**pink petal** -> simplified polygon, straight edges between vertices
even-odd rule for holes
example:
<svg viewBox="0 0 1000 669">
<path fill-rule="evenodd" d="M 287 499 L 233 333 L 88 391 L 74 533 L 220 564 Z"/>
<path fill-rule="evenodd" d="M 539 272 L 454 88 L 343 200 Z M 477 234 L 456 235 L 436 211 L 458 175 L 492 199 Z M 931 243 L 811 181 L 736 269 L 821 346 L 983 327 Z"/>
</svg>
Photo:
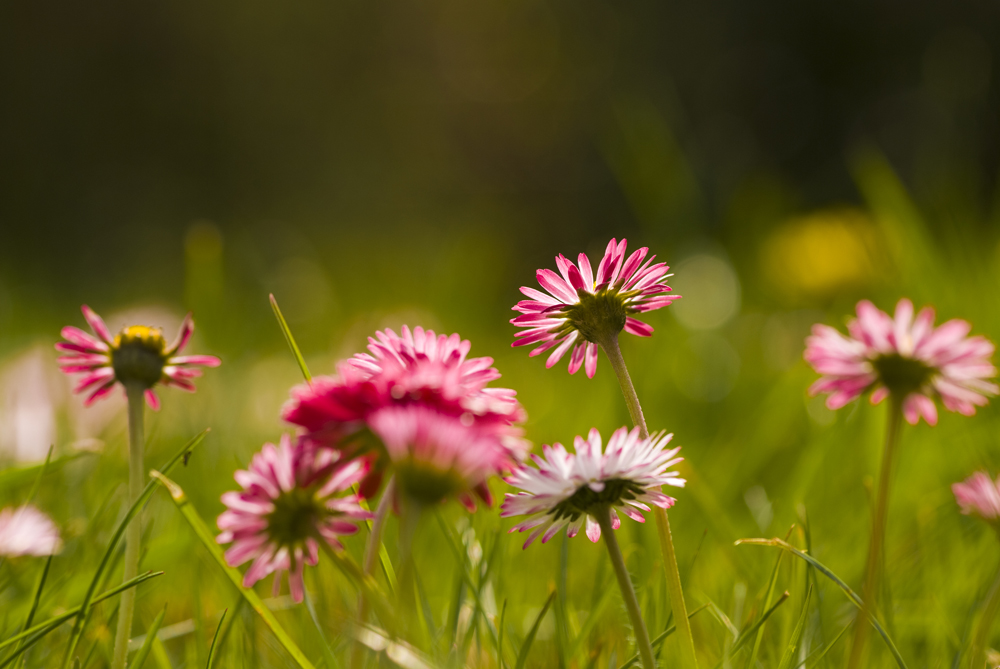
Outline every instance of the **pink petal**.
<svg viewBox="0 0 1000 669">
<path fill-rule="evenodd" d="M 598 345 L 593 343 L 587 343 L 586 350 L 585 370 L 588 378 L 593 378 L 596 372 L 598 356 Z"/>
<path fill-rule="evenodd" d="M 181 356 L 169 358 L 168 364 L 185 365 L 199 365 L 209 367 L 217 367 L 221 365 L 221 361 L 218 357 L 209 355 L 194 355 L 190 356 Z"/>
<path fill-rule="evenodd" d="M 144 393 L 145 400 L 151 410 L 155 411 L 159 411 L 161 406 L 159 399 L 157 395 L 153 389 L 147 389 Z"/>
<path fill-rule="evenodd" d="M 192 315 L 190 311 L 185 317 L 177 336 L 173 343 L 167 348 L 167 355 L 170 356 L 182 350 L 188 343 L 194 331 L 194 325 Z"/>
<path fill-rule="evenodd" d="M 100 339 L 102 339 L 105 343 L 110 344 L 113 338 L 110 332 L 101 317 L 98 315 L 86 305 L 82 305 L 81 310 L 88 323 Z"/>
<path fill-rule="evenodd" d="M 647 337 L 651 336 L 654 330 L 653 327 L 632 317 L 627 317 L 624 329 L 628 333 L 639 336 Z"/>
</svg>

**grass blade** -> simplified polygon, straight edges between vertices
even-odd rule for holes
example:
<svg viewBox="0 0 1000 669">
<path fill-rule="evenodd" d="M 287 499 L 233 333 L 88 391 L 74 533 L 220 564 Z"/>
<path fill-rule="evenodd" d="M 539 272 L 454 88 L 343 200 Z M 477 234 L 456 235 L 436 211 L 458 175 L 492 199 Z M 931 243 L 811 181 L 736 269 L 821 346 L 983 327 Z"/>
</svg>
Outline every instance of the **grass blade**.
<svg viewBox="0 0 1000 669">
<path fill-rule="evenodd" d="M 150 475 L 170 493 L 171 498 L 198 538 L 241 594 L 268 626 L 281 644 L 302 669 L 315 669 L 254 590 L 243 586 L 240 572 L 226 563 L 221 547 L 217 544 L 211 531 L 188 501 L 182 489 L 175 483 L 159 472 L 153 471 Z"/>
<path fill-rule="evenodd" d="M 782 560 L 784 553 L 779 552 L 771 573 L 763 602 L 763 609 L 766 610 L 771 604 L 771 597 L 773 593 Z M 746 664 L 747 669 L 755 669 L 760 646 L 762 642 L 764 628 L 762 625 L 757 633 L 748 663 Z M 786 534 L 786 540 L 790 536 L 791 530 L 789 530 L 789 534 Z"/>
<path fill-rule="evenodd" d="M 811 585 L 807 591 L 799 619 L 793 631 L 789 645 L 785 649 L 778 667 L 778 669 L 790 669 L 795 653 L 801 642 L 809 612 L 809 606 L 812 590 Z"/>
<path fill-rule="evenodd" d="M 209 652 L 208 661 L 207 659 L 206 669 L 212 669 L 214 662 L 221 630 L 223 630 L 223 626 L 229 609 L 224 610 L 219 623 L 215 632 Z"/>
<path fill-rule="evenodd" d="M 155 639 L 164 619 L 166 611 L 166 606 L 163 608 L 153 621 L 147 630 L 143 643 L 137 652 L 129 666 L 132 669 L 141 669 L 151 650 Z"/>
<path fill-rule="evenodd" d="M 651 641 L 651 645 L 656 646 L 660 644 L 662 648 L 663 642 L 676 631 L 676 625 L 671 625 Z M 621 669 L 627 669 L 639 663 L 640 657 L 637 653 L 618 668 Z M 696 614 L 708 608 L 711 605 L 707 603 L 688 613 L 688 620 L 692 619 Z"/>
<path fill-rule="evenodd" d="M 603 590 L 603 594 L 596 605 L 592 607 L 578 634 L 570 646 L 568 654 L 568 658 L 572 659 L 583 650 L 584 643 L 598 621 L 612 602 L 616 589 L 609 584 Z"/>
<path fill-rule="evenodd" d="M 503 648 L 502 650 L 504 626 L 507 604 L 507 600 L 505 597 L 502 607 L 499 624 L 497 648 L 498 664 L 498 669 L 504 669 L 505 664 L 503 658 Z"/>
<path fill-rule="evenodd" d="M 320 623 L 311 597 L 307 590 L 304 593 L 304 601 L 307 611 L 319 638 L 320 643 L 327 669 L 337 669 L 339 665 L 327 640 L 326 635 Z"/>
<path fill-rule="evenodd" d="M 850 622 L 840 630 L 841 631 L 825 646 L 823 648 L 816 651 L 801 662 L 796 665 L 795 669 L 798 669 L 808 663 L 818 663 L 837 643 L 846 633 L 851 626 Z"/>
<path fill-rule="evenodd" d="M 56 460 L 20 468 L 6 469 L 0 473 L 0 489 L 6 490 L 22 484 L 29 480 L 33 479 L 37 482 L 43 473 L 51 473 L 73 461 L 93 454 L 86 452 L 80 452 L 56 458 Z"/>
<path fill-rule="evenodd" d="M 312 378 L 305 361 L 273 294 L 269 294 L 269 298 L 272 309 L 278 322 L 279 326 L 304 377 L 307 382 L 311 382 Z"/>
<path fill-rule="evenodd" d="M 90 601 L 99 584 L 112 556 L 128 525 L 156 489 L 155 481 L 149 481 L 140 496 L 130 508 L 116 530 L 89 586 L 73 628 L 68 646 L 61 665 L 65 669 L 80 640 L 89 610 Z M 211 428 L 207 428 L 192 439 L 160 469 L 168 473 L 183 457 L 185 464 L 191 452 L 203 441 Z"/>
<path fill-rule="evenodd" d="M 794 554 L 809 563 L 825 576 L 837 584 L 848 597 L 861 611 L 866 612 L 871 623 L 882 637 L 900 668 L 906 669 L 906 665 L 898 650 L 887 633 L 873 613 L 868 612 L 859 596 L 842 580 L 824 565 L 814 558 L 782 540 L 777 538 L 771 539 L 742 539 L 737 541 L 735 545 L 747 544 L 779 547 Z"/>
<path fill-rule="evenodd" d="M 40 576 L 38 584 L 35 591 L 34 599 L 22 628 L 22 632 L 30 628 L 37 610 L 42 592 L 48 575 L 52 560 L 54 556 L 50 555 L 47 559 Z M 15 649 L 15 653 L 20 647 L 20 641 Z"/>
<path fill-rule="evenodd" d="M 549 596 L 540 612 L 534 622 L 519 651 L 515 669 L 523 669 L 532 645 L 542 621 L 545 616 L 555 597 L 556 593 L 554 590 Z"/>
<path fill-rule="evenodd" d="M 731 656 L 740 650 L 748 641 L 766 622 L 771 615 L 785 602 L 789 599 L 790 593 L 786 590 L 774 604 L 747 631 L 739 635 L 729 652 Z"/>
</svg>

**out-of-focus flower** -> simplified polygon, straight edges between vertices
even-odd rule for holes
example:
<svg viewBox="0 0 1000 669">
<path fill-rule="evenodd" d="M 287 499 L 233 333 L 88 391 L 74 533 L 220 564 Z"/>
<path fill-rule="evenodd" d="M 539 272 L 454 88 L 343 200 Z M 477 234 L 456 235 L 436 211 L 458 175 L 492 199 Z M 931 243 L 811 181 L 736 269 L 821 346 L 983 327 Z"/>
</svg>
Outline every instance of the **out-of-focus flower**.
<svg viewBox="0 0 1000 669">
<path fill-rule="evenodd" d="M 1000 478 L 996 481 L 992 480 L 985 472 L 977 472 L 963 482 L 952 484 L 953 493 L 962 513 L 968 515 L 974 515 L 994 525 L 1000 523 Z"/>
<path fill-rule="evenodd" d="M 13 557 L 26 555 L 39 556 L 51 555 L 61 551 L 62 544 L 58 530 L 49 517 L 32 506 L 26 505 L 18 508 L 6 508 L 0 511 L 0 556 Z"/>
<path fill-rule="evenodd" d="M 199 366 L 216 367 L 221 363 L 218 357 L 206 355 L 178 356 L 190 339 L 195 328 L 190 313 L 186 316 L 176 339 L 168 346 L 159 328 L 144 326 L 127 326 L 117 335 L 112 335 L 102 319 L 85 304 L 81 309 L 96 337 L 72 326 L 64 327 L 61 334 L 67 341 L 56 343 L 56 349 L 65 354 L 59 358 L 62 371 L 68 374 L 85 374 L 73 390 L 77 393 L 89 393 L 85 403 L 87 406 L 109 394 L 116 383 L 126 384 L 137 383 L 145 388 L 145 398 L 151 409 L 158 410 L 161 403 L 152 387 L 159 383 L 193 392 L 196 388 L 191 380 L 202 375 Z"/>
<path fill-rule="evenodd" d="M 490 503 L 486 479 L 522 461 L 529 447 L 517 425 L 526 418 L 513 390 L 486 386 L 501 376 L 488 357 L 467 359 L 471 344 L 457 335 L 445 336 L 417 327 L 412 332 L 404 325 L 401 336 L 388 329 L 369 339 L 371 355 L 361 353 L 339 364 L 337 377 L 318 377 L 291 390 L 292 397 L 282 411 L 284 420 L 301 427 L 302 437 L 315 446 L 335 448 L 346 458 L 365 456 L 372 468 L 361 488 L 363 497 L 375 494 L 387 467 L 399 467 L 401 490 L 427 502 L 456 494 L 467 506 L 474 508 L 470 490 Z"/>
<path fill-rule="evenodd" d="M 570 350 L 569 372 L 573 374 L 583 365 L 589 378 L 595 375 L 599 344 L 623 331 L 640 336 L 651 336 L 654 328 L 632 316 L 667 306 L 681 296 L 669 294 L 671 289 L 666 283 L 669 267 L 664 263 L 653 264 L 656 255 L 647 258 L 648 248 L 640 248 L 626 258 L 626 240 L 611 239 L 595 275 L 587 255 L 580 252 L 577 266 L 561 254 L 555 258 L 560 275 L 548 269 L 538 269 L 535 277 L 548 294 L 529 287 L 521 287 L 521 292 L 531 299 L 519 301 L 512 309 L 523 314 L 511 320 L 512 324 L 525 329 L 517 333 L 513 346 L 540 345 L 528 355 L 535 356 L 554 348 L 545 364 L 551 368 Z"/>
<path fill-rule="evenodd" d="M 538 467 L 521 466 L 505 480 L 524 492 L 507 494 L 502 506 L 501 517 L 527 515 L 527 519 L 509 531 L 533 530 L 525 544 L 525 548 L 541 535 L 544 544 L 566 526 L 568 536 L 572 538 L 586 525 L 586 534 L 591 541 L 597 542 L 602 534 L 595 515 L 611 508 L 612 528 L 616 529 L 621 525 L 616 510 L 639 522 L 645 522 L 641 511 L 649 511 L 651 504 L 667 509 L 676 501 L 660 492 L 661 485 L 683 487 L 685 483 L 676 472 L 668 470 L 684 459 L 676 456 L 680 448 L 666 449 L 673 435 L 660 433 L 641 439 L 637 427 L 629 431 L 623 426 L 614 433 L 603 452 L 601 434 L 594 428 L 586 440 L 579 436 L 575 438 L 575 453 L 570 453 L 559 443 L 543 447 L 544 457 L 531 456 Z"/>
<path fill-rule="evenodd" d="M 857 304 L 857 318 L 848 323 L 849 336 L 845 337 L 834 328 L 821 324 L 813 325 L 813 335 L 807 338 L 804 357 L 822 377 L 810 387 L 811 394 L 828 393 L 827 407 L 837 409 L 872 389 L 871 403 L 879 403 L 891 394 L 901 398 L 904 415 L 909 423 L 916 424 L 922 416 L 930 426 L 937 423 L 937 411 L 933 399 L 939 397 L 946 409 L 968 415 L 987 403 L 986 395 L 996 395 L 1000 388 L 987 380 L 998 372 L 989 360 L 995 346 L 982 336 L 967 337 L 972 325 L 961 319 L 950 320 L 934 328 L 934 310 L 925 306 L 914 319 L 914 307 L 908 299 L 901 299 L 897 305 L 894 319 L 865 300 Z"/>
<path fill-rule="evenodd" d="M 357 495 L 338 496 L 365 475 L 365 463 L 359 459 L 342 465 L 332 450 L 310 448 L 284 434 L 278 446 L 268 443 L 254 456 L 248 469 L 235 472 L 234 477 L 243 490 L 226 492 L 221 499 L 228 508 L 219 517 L 217 523 L 221 531 L 216 540 L 221 544 L 232 543 L 224 555 L 232 567 L 254 560 L 244 576 L 243 584 L 248 587 L 270 574 L 275 573 L 274 590 L 279 591 L 282 573 L 288 571 L 291 595 L 297 603 L 303 600 L 303 566 L 317 564 L 320 539 L 335 548 L 343 549 L 337 537 L 356 533 L 356 522 L 373 517 L 360 506 Z"/>
</svg>

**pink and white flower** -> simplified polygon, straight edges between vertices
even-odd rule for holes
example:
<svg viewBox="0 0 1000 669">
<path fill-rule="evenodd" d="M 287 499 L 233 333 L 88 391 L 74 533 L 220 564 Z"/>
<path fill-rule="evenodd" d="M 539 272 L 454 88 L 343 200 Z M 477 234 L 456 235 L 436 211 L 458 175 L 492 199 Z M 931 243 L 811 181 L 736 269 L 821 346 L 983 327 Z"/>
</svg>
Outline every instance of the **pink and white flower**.
<svg viewBox="0 0 1000 669">
<path fill-rule="evenodd" d="M 116 383 L 126 384 L 136 383 L 145 388 L 145 400 L 153 410 L 159 410 L 160 402 L 153 388 L 157 383 L 195 392 L 192 380 L 202 375 L 201 367 L 218 367 L 221 363 L 218 357 L 207 355 L 178 356 L 190 339 L 195 328 L 190 312 L 185 318 L 176 339 L 168 346 L 159 328 L 144 326 L 127 326 L 118 335 L 113 335 L 100 317 L 85 304 L 81 309 L 94 335 L 72 326 L 64 327 L 61 334 L 66 341 L 56 343 L 55 348 L 64 354 L 59 359 L 61 370 L 68 374 L 84 374 L 73 390 L 77 393 L 89 393 L 85 401 L 86 407 L 109 395 Z"/>
<path fill-rule="evenodd" d="M 938 417 L 934 399 L 940 399 L 946 409 L 966 415 L 974 415 L 976 406 L 985 406 L 988 395 L 996 395 L 1000 389 L 996 384 L 985 380 L 996 376 L 998 370 L 989 362 L 995 346 L 983 336 L 967 337 L 972 325 L 963 320 L 954 319 L 934 328 L 934 310 L 926 306 L 915 317 L 912 302 L 903 298 L 897 305 L 894 318 L 881 311 L 868 301 L 858 302 L 857 317 L 848 323 L 848 337 L 831 327 L 817 323 L 806 341 L 804 357 L 822 377 L 810 387 L 810 394 L 828 393 L 827 407 L 838 409 L 868 391 L 872 391 L 871 400 L 875 405 L 893 393 L 901 399 L 904 416 L 910 424 L 916 424 L 922 416 L 928 424 L 935 425 Z"/>
<path fill-rule="evenodd" d="M 47 556 L 61 552 L 62 544 L 58 530 L 50 518 L 33 506 L 26 505 L 18 508 L 6 508 L 0 511 L 0 556 L 13 557 L 28 555 L 35 556 Z"/>
<path fill-rule="evenodd" d="M 586 253 L 579 253 L 577 265 L 561 254 L 555 258 L 559 274 L 547 269 L 537 269 L 536 278 L 547 293 L 528 287 L 521 287 L 521 292 L 530 299 L 518 302 L 512 309 L 522 313 L 509 322 L 525 329 L 517 333 L 513 346 L 540 345 L 528 354 L 533 357 L 552 349 L 545 366 L 551 368 L 570 350 L 569 373 L 574 374 L 583 365 L 588 377 L 592 378 L 596 371 L 598 348 L 608 337 L 616 337 L 623 329 L 632 335 L 650 337 L 654 329 L 634 316 L 667 306 L 682 296 L 670 294 L 672 289 L 666 284 L 669 267 L 664 263 L 653 264 L 656 255 L 647 257 L 648 248 L 641 247 L 626 258 L 626 240 L 611 239 L 595 274 Z"/>
<path fill-rule="evenodd" d="M 985 472 L 977 472 L 963 482 L 952 484 L 952 491 L 963 514 L 976 516 L 992 524 L 1000 523 L 1000 477 L 995 482 Z"/>
<path fill-rule="evenodd" d="M 333 451 L 312 449 L 283 435 L 279 445 L 267 444 L 254 456 L 248 469 L 235 472 L 234 477 L 243 490 L 224 493 L 221 499 L 228 509 L 218 517 L 218 544 L 231 544 L 225 554 L 226 562 L 234 567 L 253 560 L 243 579 L 244 586 L 249 587 L 270 574 L 275 573 L 274 590 L 278 593 L 282 574 L 287 571 L 291 594 L 296 603 L 303 600 L 303 566 L 316 566 L 321 540 L 337 549 L 344 549 L 337 537 L 357 533 L 357 522 L 371 518 L 372 514 L 361 508 L 357 494 L 339 496 L 365 475 L 365 463 L 360 459 L 341 465 Z"/>
<path fill-rule="evenodd" d="M 471 344 L 456 334 L 447 336 L 404 326 L 400 336 L 388 329 L 369 339 L 371 354 L 359 354 L 339 364 L 336 377 L 319 377 L 292 389 L 292 397 L 281 412 L 285 420 L 300 427 L 300 436 L 314 446 L 338 449 L 344 459 L 364 456 L 371 462 L 371 471 L 362 485 L 362 496 L 374 496 L 386 468 L 399 468 L 403 485 L 413 483 L 411 493 L 422 497 L 456 494 L 467 506 L 474 507 L 469 490 L 490 502 L 485 479 L 522 461 L 529 447 L 518 424 L 526 418 L 513 390 L 487 386 L 501 376 L 488 357 L 468 359 Z M 418 485 L 417 476 L 407 476 L 404 471 L 420 471 L 425 479 L 442 485 Z"/>
<path fill-rule="evenodd" d="M 574 443 L 576 453 L 570 453 L 559 443 L 543 446 L 543 457 L 531 455 L 538 468 L 522 465 L 505 480 L 523 492 L 507 494 L 502 506 L 501 517 L 529 516 L 513 528 L 509 532 L 533 530 L 525 544 L 525 548 L 541 535 L 544 544 L 565 527 L 571 539 L 585 526 L 588 539 L 596 543 L 600 539 L 601 531 L 596 516 L 611 509 L 612 527 L 617 530 L 621 523 L 616 510 L 639 522 L 646 522 L 641 512 L 650 510 L 649 503 L 665 509 L 672 507 L 676 500 L 662 493 L 661 485 L 683 487 L 685 483 L 671 468 L 684 459 L 676 456 L 681 448 L 666 449 L 673 435 L 660 433 L 640 439 L 638 427 L 629 431 L 624 426 L 615 431 L 604 450 L 600 433 L 592 428 L 587 439 L 577 436 Z"/>
</svg>

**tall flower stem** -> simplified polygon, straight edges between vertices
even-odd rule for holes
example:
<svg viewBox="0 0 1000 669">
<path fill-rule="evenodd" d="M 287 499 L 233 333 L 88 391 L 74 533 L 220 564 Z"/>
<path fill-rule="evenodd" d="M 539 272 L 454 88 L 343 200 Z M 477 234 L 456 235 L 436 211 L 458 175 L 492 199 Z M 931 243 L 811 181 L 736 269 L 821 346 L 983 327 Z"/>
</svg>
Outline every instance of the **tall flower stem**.
<svg viewBox="0 0 1000 669">
<path fill-rule="evenodd" d="M 969 669 L 981 669 L 986 661 L 985 652 L 991 628 L 1000 607 L 1000 570 L 991 586 L 981 611 L 969 656 Z"/>
<path fill-rule="evenodd" d="M 417 528 L 423 514 L 424 504 L 411 496 L 404 494 L 400 506 L 399 539 L 400 569 L 396 595 L 403 613 L 404 626 L 412 625 L 410 632 L 417 632 L 416 618 L 415 565 L 413 554 L 413 543 Z"/>
<path fill-rule="evenodd" d="M 655 658 L 648 634 L 631 580 L 625 564 L 624 559 L 611 524 L 611 511 L 609 507 L 595 513 L 597 518 L 605 544 L 608 548 L 611 560 L 625 604 L 633 627 L 640 656 L 644 669 L 656 669 Z"/>
<path fill-rule="evenodd" d="M 892 393 L 890 400 L 886 437 L 882 458 L 866 571 L 866 578 L 862 594 L 865 608 L 856 619 L 852 649 L 848 665 L 849 669 L 855 669 L 861 665 L 871 628 L 867 623 L 869 613 L 876 615 L 879 589 L 882 580 L 884 545 L 892 475 L 902 419 L 902 398 Z"/>
<path fill-rule="evenodd" d="M 365 575 L 373 575 L 381 546 L 381 539 L 389 509 L 391 508 L 394 495 L 394 478 L 389 479 L 375 512 L 364 554 L 362 567 Z M 369 604 L 362 591 L 359 595 L 358 608 L 358 621 L 362 624 L 366 624 L 369 611 Z M 352 654 L 351 667 L 361 667 L 363 663 L 365 647 L 362 643 L 356 642 Z"/>
<path fill-rule="evenodd" d="M 679 633 L 682 649 L 682 666 L 697 669 L 697 658 L 681 582 L 675 549 L 673 544 L 668 515 L 664 509 L 654 505 L 653 511 L 657 526 L 659 542 L 664 563 L 665 576 L 673 614 Z M 616 374 L 634 425 L 638 427 L 642 438 L 649 436 L 641 406 L 619 347 L 617 335 L 606 337 L 599 344 L 607 356 Z"/>
<path fill-rule="evenodd" d="M 129 505 L 134 504 L 142 494 L 144 475 L 144 388 L 141 384 L 129 383 L 126 387 L 128 407 L 129 455 Z M 136 589 L 132 588 L 122 593 L 113 653 L 112 669 L 125 669 L 132 626 Z M 140 556 L 141 526 L 141 515 L 137 514 L 126 529 L 123 581 L 128 581 L 137 576 Z"/>
</svg>

